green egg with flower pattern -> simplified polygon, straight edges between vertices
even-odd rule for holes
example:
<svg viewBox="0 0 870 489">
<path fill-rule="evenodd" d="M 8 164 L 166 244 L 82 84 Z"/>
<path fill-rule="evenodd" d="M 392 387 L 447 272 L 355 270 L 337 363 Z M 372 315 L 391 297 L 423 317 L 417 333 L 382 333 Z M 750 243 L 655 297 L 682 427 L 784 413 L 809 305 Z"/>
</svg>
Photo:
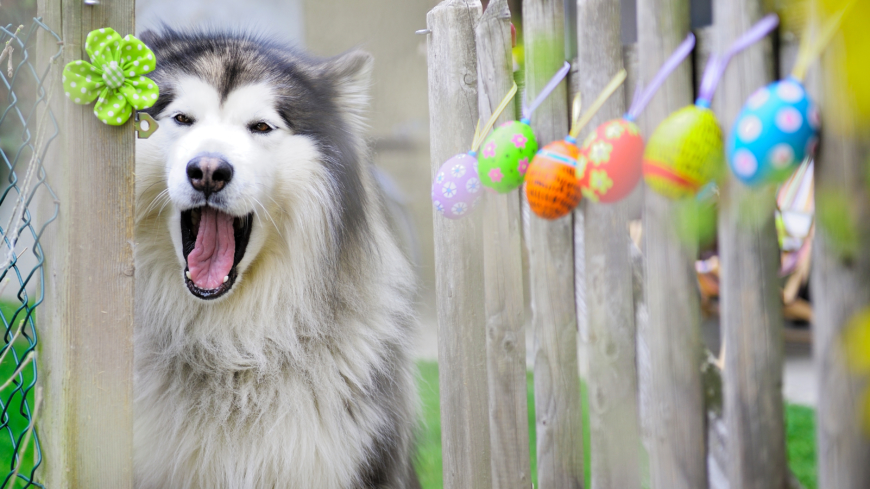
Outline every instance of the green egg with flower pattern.
<svg viewBox="0 0 870 489">
<path fill-rule="evenodd" d="M 495 129 L 482 145 L 478 155 L 478 167 L 480 180 L 483 185 L 500 193 L 506 193 L 522 185 L 528 167 L 538 150 L 538 145 L 532 130 L 526 120 L 508 122 Z"/>
</svg>

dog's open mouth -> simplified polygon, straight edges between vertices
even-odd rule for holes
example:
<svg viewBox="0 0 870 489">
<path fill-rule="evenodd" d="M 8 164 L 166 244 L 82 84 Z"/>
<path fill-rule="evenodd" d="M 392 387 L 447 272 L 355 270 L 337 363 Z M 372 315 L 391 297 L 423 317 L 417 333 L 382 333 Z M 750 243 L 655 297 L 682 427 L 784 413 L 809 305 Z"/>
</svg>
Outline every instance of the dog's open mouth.
<svg viewBox="0 0 870 489">
<path fill-rule="evenodd" d="M 252 224 L 252 214 L 241 217 L 235 217 L 209 206 L 205 206 L 181 212 L 181 232 L 183 253 L 187 265 L 184 272 L 186 285 L 191 293 L 198 298 L 207 300 L 219 298 L 231 289 L 237 277 L 237 266 L 244 256 L 251 232 Z"/>
</svg>

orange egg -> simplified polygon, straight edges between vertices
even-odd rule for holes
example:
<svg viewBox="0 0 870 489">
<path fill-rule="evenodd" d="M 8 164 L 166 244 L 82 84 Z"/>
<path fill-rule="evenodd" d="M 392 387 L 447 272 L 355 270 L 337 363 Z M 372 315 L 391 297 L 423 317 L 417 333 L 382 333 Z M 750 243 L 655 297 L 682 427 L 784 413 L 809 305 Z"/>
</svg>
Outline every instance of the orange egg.
<svg viewBox="0 0 870 489">
<path fill-rule="evenodd" d="M 525 193 L 531 209 L 538 216 L 547 219 L 556 219 L 566 215 L 578 205 L 581 199 L 580 189 L 575 171 L 579 150 L 576 145 L 567 140 L 559 140 L 548 144 L 535 155 L 525 175 Z"/>
</svg>

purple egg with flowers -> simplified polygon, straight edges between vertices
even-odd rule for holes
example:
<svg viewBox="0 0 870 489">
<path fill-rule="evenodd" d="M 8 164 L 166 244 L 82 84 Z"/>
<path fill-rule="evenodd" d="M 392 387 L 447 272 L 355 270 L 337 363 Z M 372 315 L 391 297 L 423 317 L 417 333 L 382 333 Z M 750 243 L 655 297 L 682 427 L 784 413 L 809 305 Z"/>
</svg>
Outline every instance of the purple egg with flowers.
<svg viewBox="0 0 870 489">
<path fill-rule="evenodd" d="M 458 219 L 470 213 L 482 196 L 482 189 L 477 167 L 478 163 L 476 158 L 470 154 L 464 153 L 455 156 L 446 161 L 437 172 L 433 181 L 431 195 L 435 209 L 446 218 L 453 219 Z"/>
<path fill-rule="evenodd" d="M 744 183 L 751 186 L 785 181 L 805 158 L 813 155 L 819 140 L 820 121 L 818 108 L 810 99 L 801 83 L 792 77 L 759 89 L 747 100 L 732 129 L 727 146 L 729 164 L 734 175 Z"/>
</svg>

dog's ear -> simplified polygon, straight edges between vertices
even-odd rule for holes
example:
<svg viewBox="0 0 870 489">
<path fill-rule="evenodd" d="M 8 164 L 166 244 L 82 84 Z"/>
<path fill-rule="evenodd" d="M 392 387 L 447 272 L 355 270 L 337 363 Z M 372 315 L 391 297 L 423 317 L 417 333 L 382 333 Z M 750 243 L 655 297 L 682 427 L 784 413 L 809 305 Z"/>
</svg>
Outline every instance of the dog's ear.
<svg viewBox="0 0 870 489">
<path fill-rule="evenodd" d="M 361 50 L 354 50 L 328 60 L 321 66 L 321 75 L 332 84 L 335 90 L 337 106 L 347 111 L 352 122 L 361 123 L 369 103 L 369 90 L 373 65 L 373 58 L 371 54 Z"/>
<path fill-rule="evenodd" d="M 157 39 L 157 34 L 152 30 L 148 29 L 138 34 L 138 38 L 147 46 L 152 47 Z"/>
</svg>

